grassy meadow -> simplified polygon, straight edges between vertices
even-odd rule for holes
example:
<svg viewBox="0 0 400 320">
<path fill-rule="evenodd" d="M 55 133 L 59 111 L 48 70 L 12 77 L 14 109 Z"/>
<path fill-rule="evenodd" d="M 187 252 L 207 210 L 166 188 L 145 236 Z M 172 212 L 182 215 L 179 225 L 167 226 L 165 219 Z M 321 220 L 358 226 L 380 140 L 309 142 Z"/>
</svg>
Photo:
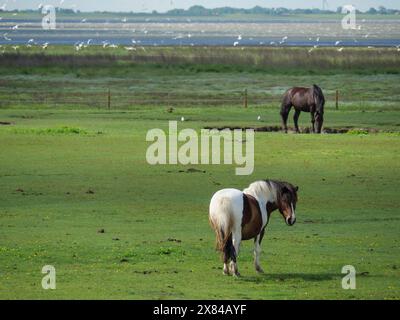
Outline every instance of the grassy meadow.
<svg viewBox="0 0 400 320">
<path fill-rule="evenodd" d="M 76 53 L 67 48 L 51 47 L 45 52 L 16 52 L 8 47 L 0 60 L 0 299 L 400 299 L 400 214 L 398 205 L 400 145 L 399 54 L 392 49 L 346 49 L 341 56 L 335 49 L 322 49 L 309 55 L 307 49 L 244 49 L 216 49 L 215 57 L 226 55 L 225 63 L 220 63 L 203 48 L 148 48 L 139 54 L 120 49 L 102 54 L 97 47 Z M 144 157 L 150 143 L 145 140 L 147 131 L 153 128 L 168 129 L 168 120 L 187 120 L 178 124 L 179 129 L 193 128 L 198 131 L 207 126 L 270 126 L 279 124 L 279 100 L 285 89 L 297 85 L 320 84 L 328 98 L 325 127 L 354 129 L 348 134 L 299 135 L 257 132 L 255 138 L 255 170 L 251 176 L 235 176 L 235 165 L 180 165 L 150 166 Z M 214 235 L 208 224 L 208 204 L 213 192 L 225 187 L 244 188 L 253 181 L 267 178 L 286 180 L 300 186 L 296 226 L 287 228 L 278 212 L 273 215 L 264 240 L 261 262 L 266 274 L 255 274 L 252 259 L 252 241 L 243 242 L 238 262 L 242 276 L 238 279 L 223 276 L 219 255 L 214 251 Z M 343 290 L 341 268 L 352 264 L 357 270 L 357 290 Z M 42 290 L 43 265 L 54 265 L 57 273 L 57 290 Z M 303 114 L 300 119 L 301 127 L 309 127 L 309 115 Z M 339 111 L 335 109 L 334 97 L 337 89 L 340 93 Z M 243 108 L 243 92 L 247 88 L 249 108 Z M 362 128 L 377 129 L 378 133 L 365 133 Z M 275 56 L 273 65 L 265 56 Z M 108 91 L 112 93 L 108 110 Z"/>
</svg>

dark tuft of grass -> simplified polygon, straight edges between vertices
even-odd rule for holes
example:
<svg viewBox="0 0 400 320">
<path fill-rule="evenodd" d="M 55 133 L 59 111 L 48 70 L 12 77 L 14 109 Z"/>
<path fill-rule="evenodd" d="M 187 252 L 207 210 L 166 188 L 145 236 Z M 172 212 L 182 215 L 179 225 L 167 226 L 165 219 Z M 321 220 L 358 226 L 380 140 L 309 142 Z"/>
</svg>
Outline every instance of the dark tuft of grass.
<svg viewBox="0 0 400 320">
<path fill-rule="evenodd" d="M 72 127 L 64 126 L 63 127 L 57 128 L 31 128 L 27 129 L 21 128 L 16 128 L 12 130 L 13 133 L 22 134 L 28 134 L 47 135 L 69 135 L 73 134 L 80 135 L 87 135 L 88 133 L 87 131 L 76 127 Z"/>
</svg>

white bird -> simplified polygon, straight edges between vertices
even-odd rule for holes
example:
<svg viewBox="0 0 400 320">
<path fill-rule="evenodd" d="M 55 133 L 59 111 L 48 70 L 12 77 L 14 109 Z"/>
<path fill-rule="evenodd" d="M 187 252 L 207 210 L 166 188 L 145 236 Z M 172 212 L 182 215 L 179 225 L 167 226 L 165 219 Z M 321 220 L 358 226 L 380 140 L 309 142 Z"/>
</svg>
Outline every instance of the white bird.
<svg viewBox="0 0 400 320">
<path fill-rule="evenodd" d="M 261 120 L 261 116 L 258 116 L 257 120 L 260 121 Z"/>
<path fill-rule="evenodd" d="M 132 47 L 126 47 L 124 48 L 128 51 L 136 51 L 136 48 Z"/>
<path fill-rule="evenodd" d="M 282 41 L 286 41 L 288 38 L 289 37 L 285 36 L 282 38 Z"/>
<path fill-rule="evenodd" d="M 237 40 L 242 40 L 242 36 L 240 35 L 239 34 Z"/>
<path fill-rule="evenodd" d="M 17 30 L 19 27 L 19 25 L 16 25 L 11 28 L 13 30 Z"/>
<path fill-rule="evenodd" d="M 42 45 L 42 49 L 45 50 L 48 48 L 49 43 L 47 42 Z"/>
<path fill-rule="evenodd" d="M 233 43 L 233 45 L 235 48 L 238 44 L 239 46 L 239 42 L 237 41 Z"/>
<path fill-rule="evenodd" d="M 335 44 L 335 46 L 337 46 L 342 42 L 340 41 L 336 41 Z"/>
<path fill-rule="evenodd" d="M 127 18 L 123 18 L 122 21 L 124 23 L 126 23 L 127 22 Z"/>
<path fill-rule="evenodd" d="M 77 51 L 81 50 L 84 44 L 83 42 L 79 42 L 81 43 L 76 43 L 75 46 L 76 51 Z"/>
<path fill-rule="evenodd" d="M 80 21 L 83 23 L 84 23 L 88 20 L 85 18 Z"/>
<path fill-rule="evenodd" d="M 131 42 L 134 44 L 136 44 L 136 40 L 132 39 Z"/>
<path fill-rule="evenodd" d="M 5 40 L 10 41 L 13 39 L 7 37 L 8 33 L 5 33 L 3 36 Z"/>
<path fill-rule="evenodd" d="M 181 121 L 184 122 L 185 120 L 185 118 L 183 117 L 181 117 Z"/>
<path fill-rule="evenodd" d="M 341 52 L 345 49 L 342 47 L 336 50 L 339 52 Z"/>
<path fill-rule="evenodd" d="M 319 42 L 320 41 L 320 37 L 319 36 L 316 40 L 316 42 Z"/>
</svg>

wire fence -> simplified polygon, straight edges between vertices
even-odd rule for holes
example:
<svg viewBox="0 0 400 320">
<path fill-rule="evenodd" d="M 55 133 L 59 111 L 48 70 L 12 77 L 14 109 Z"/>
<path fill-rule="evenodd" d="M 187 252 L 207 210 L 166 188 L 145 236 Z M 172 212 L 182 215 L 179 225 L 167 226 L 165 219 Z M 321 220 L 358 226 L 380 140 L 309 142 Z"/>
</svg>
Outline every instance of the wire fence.
<svg viewBox="0 0 400 320">
<path fill-rule="evenodd" d="M 94 92 L 77 92 L 71 91 L 63 93 L 42 92 L 14 93 L 11 94 L 0 91 L 0 107 L 25 106 L 64 107 L 65 106 L 78 108 L 83 107 L 106 109 L 123 109 L 138 106 L 163 106 L 167 107 L 192 106 L 196 107 L 217 106 L 233 106 L 247 108 L 247 107 L 267 105 L 279 106 L 281 102 L 281 95 L 267 95 L 244 90 L 219 95 L 211 96 L 209 94 L 183 93 L 175 93 L 159 91 L 148 92 L 138 91 L 114 91 L 110 88 L 102 92 L 98 91 Z M 326 95 L 326 100 L 333 103 L 339 108 L 339 99 L 344 102 L 347 98 L 342 96 L 337 92 L 332 94 Z"/>
<path fill-rule="evenodd" d="M 54 93 L 40 92 L 25 94 L 2 95 L 0 102 L 0 106 L 4 107 L 16 105 L 34 105 L 53 106 L 74 105 L 78 107 L 93 107 L 111 109 L 128 108 L 134 106 L 149 106 L 153 105 L 160 106 L 208 106 L 229 105 L 236 106 L 245 105 L 246 102 L 256 105 L 279 102 L 278 98 L 256 96 L 250 100 L 246 94 L 242 92 L 235 93 L 230 95 L 222 95 L 212 96 L 205 94 L 177 94 L 165 92 L 115 92 L 111 89 L 104 92 L 89 92 L 84 94 L 80 92 Z"/>
</svg>

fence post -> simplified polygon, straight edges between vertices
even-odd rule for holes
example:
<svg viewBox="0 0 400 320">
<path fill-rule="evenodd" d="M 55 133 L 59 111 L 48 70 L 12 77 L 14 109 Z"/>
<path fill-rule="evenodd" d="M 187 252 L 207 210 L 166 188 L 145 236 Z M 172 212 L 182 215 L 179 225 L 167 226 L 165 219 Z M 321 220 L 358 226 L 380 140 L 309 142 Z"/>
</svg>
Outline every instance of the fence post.
<svg viewBox="0 0 400 320">
<path fill-rule="evenodd" d="M 248 98 L 247 89 L 245 89 L 244 94 L 244 108 L 247 108 L 248 106 Z"/>
<path fill-rule="evenodd" d="M 340 109 L 339 108 L 339 90 L 336 90 L 336 110 Z"/>
<path fill-rule="evenodd" d="M 110 111 L 111 107 L 111 92 L 109 88 L 108 90 L 108 108 Z"/>
</svg>

